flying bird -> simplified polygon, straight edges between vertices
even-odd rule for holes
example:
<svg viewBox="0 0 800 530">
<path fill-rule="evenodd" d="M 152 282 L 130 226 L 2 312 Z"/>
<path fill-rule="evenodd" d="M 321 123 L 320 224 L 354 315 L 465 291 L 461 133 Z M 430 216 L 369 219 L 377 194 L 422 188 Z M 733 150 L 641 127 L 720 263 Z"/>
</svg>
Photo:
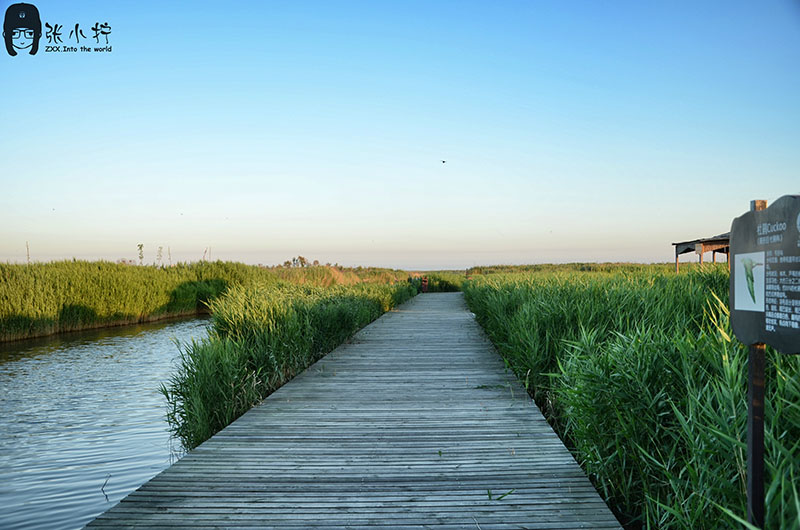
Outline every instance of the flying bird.
<svg viewBox="0 0 800 530">
<path fill-rule="evenodd" d="M 762 263 L 758 263 L 753 260 L 749 258 L 745 258 L 741 261 L 744 267 L 746 278 L 749 293 L 754 303 L 756 303 L 755 293 L 754 288 L 754 278 L 753 269 L 758 266 L 762 266 Z"/>
<path fill-rule="evenodd" d="M 441 161 L 443 164 L 446 163 L 446 160 L 441 160 Z"/>
</svg>

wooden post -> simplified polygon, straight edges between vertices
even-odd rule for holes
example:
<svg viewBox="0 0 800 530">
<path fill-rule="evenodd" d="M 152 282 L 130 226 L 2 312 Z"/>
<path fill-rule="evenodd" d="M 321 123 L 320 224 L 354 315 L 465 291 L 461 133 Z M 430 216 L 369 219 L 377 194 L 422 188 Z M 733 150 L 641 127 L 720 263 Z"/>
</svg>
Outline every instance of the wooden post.
<svg viewBox="0 0 800 530">
<path fill-rule="evenodd" d="M 749 349 L 748 386 L 748 421 L 747 444 L 747 502 L 748 522 L 758 528 L 764 528 L 765 517 L 764 494 L 764 406 L 765 384 L 765 345 L 761 343 L 751 344 Z M 751 205 L 751 212 L 766 209 L 768 201 L 762 200 L 752 200 Z"/>
<path fill-rule="evenodd" d="M 750 345 L 749 354 L 748 409 L 747 458 L 747 502 L 748 522 L 759 528 L 764 528 L 765 513 L 764 500 L 764 405 L 765 383 L 765 346 L 762 342 Z"/>
<path fill-rule="evenodd" d="M 712 263 L 716 264 L 716 256 L 717 250 L 713 250 L 712 253 Z"/>
<path fill-rule="evenodd" d="M 679 273 L 679 259 L 678 248 L 676 245 L 675 250 L 675 270 L 676 274 Z"/>
</svg>

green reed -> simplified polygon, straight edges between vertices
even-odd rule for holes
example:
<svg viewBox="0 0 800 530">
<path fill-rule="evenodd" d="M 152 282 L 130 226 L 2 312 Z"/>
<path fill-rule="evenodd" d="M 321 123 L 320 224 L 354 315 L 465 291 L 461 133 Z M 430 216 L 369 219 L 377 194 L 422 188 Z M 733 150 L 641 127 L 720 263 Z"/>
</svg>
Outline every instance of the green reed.
<svg viewBox="0 0 800 530">
<path fill-rule="evenodd" d="M 428 292 L 456 292 L 461 290 L 462 285 L 466 278 L 464 272 L 446 271 L 435 271 L 433 272 L 423 273 L 428 279 Z"/>
<path fill-rule="evenodd" d="M 314 266 L 299 268 L 266 268 L 230 262 L 202 262 L 170 266 L 138 266 L 100 261 L 94 262 L 73 260 L 23 265 L 0 263 L 0 342 L 81 329 L 139 322 L 171 316 L 194 314 L 207 311 L 206 304 L 233 286 L 255 282 L 274 283 L 280 280 L 311 285 L 353 284 L 365 281 L 405 281 L 407 273 L 385 269 Z"/>
<path fill-rule="evenodd" d="M 282 385 L 384 312 L 412 297 L 417 292 L 409 283 L 403 282 L 392 285 L 370 283 L 326 288 L 282 283 L 241 285 L 233 287 L 223 296 L 211 302 L 212 324 L 208 337 L 182 345 L 179 366 L 168 383 L 161 390 L 168 402 L 167 420 L 173 433 L 186 449 L 192 449 L 226 426 Z"/>
<path fill-rule="evenodd" d="M 466 300 L 505 359 L 523 381 L 552 424 L 569 446 L 617 515 L 630 528 L 736 528 L 746 512 L 745 470 L 747 349 L 732 337 L 727 307 L 728 275 L 725 265 L 707 267 L 676 275 L 663 266 L 579 271 L 573 267 L 512 274 L 494 274 L 476 277 L 464 285 Z M 781 355 L 767 348 L 766 446 L 768 528 L 800 528 L 800 501 L 795 481 L 800 473 L 800 358 Z"/>
<path fill-rule="evenodd" d="M 258 268 L 236 263 L 210 262 L 177 265 L 173 267 L 133 266 L 101 261 L 91 262 L 74 260 L 24 265 L 0 264 L 0 341 L 11 340 L 113 324 L 134 323 L 171 315 L 192 314 L 204 310 L 206 302 L 218 296 L 229 286 L 259 277 L 266 279 L 269 273 Z"/>
</svg>

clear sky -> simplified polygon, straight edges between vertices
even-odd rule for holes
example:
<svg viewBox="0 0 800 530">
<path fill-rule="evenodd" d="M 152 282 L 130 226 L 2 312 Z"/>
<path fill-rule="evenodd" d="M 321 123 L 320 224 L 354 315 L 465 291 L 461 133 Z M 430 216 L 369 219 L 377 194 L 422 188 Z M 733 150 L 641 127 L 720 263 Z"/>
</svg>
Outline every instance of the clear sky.
<svg viewBox="0 0 800 530">
<path fill-rule="evenodd" d="M 214 258 L 273 265 L 298 254 L 324 262 L 414 268 L 460 268 L 477 264 L 582 261 L 671 261 L 672 242 L 723 233 L 752 200 L 800 192 L 800 3 L 795 0 L 647 2 L 434 1 L 132 2 L 38 0 L 42 23 L 61 24 L 61 45 L 75 45 L 69 34 L 79 23 L 83 43 L 95 47 L 93 24 L 109 23 L 111 52 L 48 52 L 45 27 L 37 55 L 0 53 L 0 261 L 25 261 L 28 241 L 32 260 L 136 258 L 138 243 L 144 243 L 145 261 L 153 261 L 158 245 L 171 250 L 173 260 L 198 260 L 208 246 Z"/>
</svg>

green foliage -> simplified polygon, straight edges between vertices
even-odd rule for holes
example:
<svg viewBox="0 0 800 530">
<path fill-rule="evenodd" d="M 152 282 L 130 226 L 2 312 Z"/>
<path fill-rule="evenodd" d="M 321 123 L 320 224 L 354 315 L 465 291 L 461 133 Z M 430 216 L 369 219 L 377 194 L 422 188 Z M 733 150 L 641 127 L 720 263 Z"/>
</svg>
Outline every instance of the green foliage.
<svg viewBox="0 0 800 530">
<path fill-rule="evenodd" d="M 745 464 L 747 349 L 732 337 L 727 312 L 728 273 L 724 266 L 710 266 L 677 275 L 662 266 L 583 271 L 570 268 L 477 277 L 463 287 L 470 307 L 510 365 L 520 377 L 622 521 L 632 527 L 640 525 L 650 528 L 733 528 L 746 513 Z M 800 463 L 800 358 L 780 355 L 767 348 L 766 448 L 768 528 L 800 528 L 796 480 Z"/>
<path fill-rule="evenodd" d="M 403 281 L 408 274 L 386 269 L 349 269 L 319 266 L 283 271 L 279 268 L 266 268 L 230 262 L 203 262 L 170 266 L 135 266 L 102 261 L 92 262 L 73 260 L 26 265 L 0 264 L 0 342 L 94 327 L 140 322 L 165 317 L 205 312 L 207 304 L 231 287 L 256 282 L 275 283 L 281 279 L 294 283 L 317 285 L 355 284 L 365 281 Z"/>
<path fill-rule="evenodd" d="M 192 314 L 204 308 L 204 302 L 217 296 L 229 285 L 241 282 L 246 277 L 252 276 L 255 268 L 233 263 L 208 263 L 182 264 L 174 267 L 134 266 L 106 262 L 62 261 L 27 265 L 0 264 L 0 341 L 24 338 L 105 325 L 137 322 L 169 315 Z"/>
<path fill-rule="evenodd" d="M 413 272 L 407 277 L 407 281 L 417 289 L 417 292 L 422 292 L 422 279 L 426 277 L 428 281 L 427 292 L 457 292 L 461 290 L 461 285 L 465 278 L 464 274 L 451 271 L 433 271 L 431 272 Z"/>
<path fill-rule="evenodd" d="M 441 271 L 425 273 L 425 275 L 428 279 L 428 292 L 456 292 L 461 290 L 462 284 L 465 280 L 465 275 L 463 272 Z"/>
<path fill-rule="evenodd" d="M 467 269 L 467 276 L 494 274 L 523 273 L 555 273 L 590 272 L 616 274 L 624 272 L 631 273 L 642 273 L 669 272 L 674 270 L 674 263 L 668 264 L 609 263 L 569 263 L 565 264 L 546 264 L 478 266 Z M 699 267 L 697 263 L 683 263 L 680 271 L 692 270 Z"/>
<path fill-rule="evenodd" d="M 269 268 L 273 275 L 278 279 L 297 284 L 309 284 L 319 286 L 346 285 L 352 285 L 363 282 L 388 283 L 406 280 L 408 273 L 400 270 L 370 267 L 345 268 L 340 266 L 305 265 L 307 266 L 291 266 Z"/>
<path fill-rule="evenodd" d="M 393 285 L 372 283 L 324 288 L 305 285 L 259 283 L 232 287 L 224 296 L 210 303 L 213 324 L 208 337 L 181 346 L 181 358 L 177 371 L 162 389 L 168 403 L 168 421 L 172 431 L 186 449 L 192 449 L 226 426 L 308 366 L 346 340 L 358 330 L 391 308 L 411 298 L 417 291 L 406 282 Z"/>
</svg>

